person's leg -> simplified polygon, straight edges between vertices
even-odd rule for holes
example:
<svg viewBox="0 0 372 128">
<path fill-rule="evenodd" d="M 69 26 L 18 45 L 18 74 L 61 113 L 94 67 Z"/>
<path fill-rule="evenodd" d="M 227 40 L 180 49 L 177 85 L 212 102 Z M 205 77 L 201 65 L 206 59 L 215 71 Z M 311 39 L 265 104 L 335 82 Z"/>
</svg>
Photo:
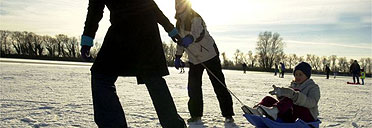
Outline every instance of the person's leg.
<svg viewBox="0 0 372 128">
<path fill-rule="evenodd" d="M 260 105 L 262 105 L 268 107 L 274 107 L 272 106 L 278 102 L 275 98 L 274 98 L 270 96 L 267 96 L 263 98 L 259 104 Z M 257 106 L 256 104 L 255 108 Z"/>
<path fill-rule="evenodd" d="M 296 105 L 293 105 L 293 113 L 294 117 L 298 118 L 306 122 L 311 122 L 315 121 L 315 120 L 311 114 L 308 108 Z"/>
<path fill-rule="evenodd" d="M 286 97 L 285 97 L 281 99 L 277 103 L 273 105 L 278 108 L 279 112 L 278 113 L 278 118 L 282 119 L 285 122 L 293 122 L 297 119 L 296 118 L 293 114 L 292 110 L 293 105 L 293 101 L 290 99 Z"/>
<path fill-rule="evenodd" d="M 172 97 L 167 85 L 166 81 L 160 76 L 143 76 L 143 81 L 144 81 L 149 93 L 151 98 L 157 114 L 161 125 L 165 128 L 181 128 L 185 127 L 185 125 L 184 121 L 178 114 Z"/>
<path fill-rule="evenodd" d="M 362 80 L 362 85 L 364 85 L 364 79 L 360 79 Z"/>
<path fill-rule="evenodd" d="M 119 76 L 113 75 L 109 75 L 94 73 L 92 71 L 91 76 L 91 83 L 93 102 L 94 115 L 94 119 L 96 123 L 99 127 L 117 127 L 126 128 L 127 126 L 125 115 L 116 92 L 115 84 L 114 84 L 118 77 Z"/>
<path fill-rule="evenodd" d="M 359 84 L 360 84 L 359 79 L 360 75 L 359 77 L 359 74 L 356 74 L 357 82 Z"/>
<path fill-rule="evenodd" d="M 352 74 L 353 78 L 353 83 L 355 83 L 355 79 L 356 75 L 355 73 Z"/>
<path fill-rule="evenodd" d="M 202 87 L 202 76 L 204 69 L 201 64 L 195 65 L 191 63 L 190 64 L 188 79 L 188 97 L 189 95 L 188 107 L 191 117 L 202 117 L 203 115 L 203 104 Z"/>
<path fill-rule="evenodd" d="M 233 109 L 233 105 L 232 98 L 230 94 L 227 89 L 225 82 L 225 78 L 223 73 L 221 67 L 220 61 L 218 56 L 216 56 L 216 57 L 204 63 L 211 72 L 208 71 L 209 79 L 210 79 L 214 89 L 214 91 L 217 96 L 217 98 L 219 102 L 220 107 L 223 117 L 232 117 L 234 114 Z M 222 82 L 224 84 L 223 86 L 220 82 Z M 215 77 L 215 76 L 219 79 L 217 80 Z M 218 80 L 220 80 L 221 81 L 219 82 Z"/>
</svg>

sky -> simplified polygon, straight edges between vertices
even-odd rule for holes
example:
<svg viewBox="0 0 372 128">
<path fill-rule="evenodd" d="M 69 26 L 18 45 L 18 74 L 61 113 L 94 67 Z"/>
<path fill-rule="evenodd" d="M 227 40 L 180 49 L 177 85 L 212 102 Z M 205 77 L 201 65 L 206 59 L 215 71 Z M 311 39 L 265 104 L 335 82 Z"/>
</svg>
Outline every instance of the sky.
<svg viewBox="0 0 372 128">
<path fill-rule="evenodd" d="M 245 53 L 249 51 L 255 52 L 256 43 L 260 32 L 269 31 L 275 33 L 279 33 L 285 43 L 284 50 L 285 54 L 296 54 L 299 56 L 306 56 L 306 54 L 313 54 L 319 56 L 325 56 L 336 55 L 339 57 L 346 57 L 349 59 L 358 59 L 368 57 L 372 58 L 372 4 L 371 0 L 228 0 L 191 0 L 193 9 L 197 11 L 203 18 L 207 25 L 209 32 L 215 40 L 220 52 L 225 52 L 231 58 L 237 49 Z M 65 34 L 69 36 L 80 37 L 83 30 L 88 4 L 88 0 L 0 0 L 0 30 L 21 31 L 25 31 L 34 32 L 41 35 L 48 35 Z M 173 0 L 155 0 L 159 7 L 174 25 L 176 23 L 174 16 L 175 12 Z M 103 19 L 101 20 L 99 29 L 96 36 L 95 41 L 101 43 L 110 24 L 109 19 L 109 12 L 106 7 Z M 161 36 L 164 42 L 169 43 L 172 41 L 162 27 L 160 27 Z"/>
</svg>

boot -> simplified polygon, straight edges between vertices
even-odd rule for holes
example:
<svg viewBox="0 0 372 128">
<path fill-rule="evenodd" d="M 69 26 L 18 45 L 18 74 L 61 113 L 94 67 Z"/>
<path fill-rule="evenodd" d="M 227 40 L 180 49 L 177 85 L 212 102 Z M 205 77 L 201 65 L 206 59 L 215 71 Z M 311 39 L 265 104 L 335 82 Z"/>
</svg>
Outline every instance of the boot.
<svg viewBox="0 0 372 128">
<path fill-rule="evenodd" d="M 231 115 L 230 117 L 225 117 L 225 123 L 234 123 L 234 119 Z"/>
<path fill-rule="evenodd" d="M 242 109 L 245 114 L 250 114 L 260 116 L 264 115 L 260 113 L 257 108 L 252 108 L 244 105 L 243 107 L 242 105 Z"/>
<path fill-rule="evenodd" d="M 202 122 L 201 119 L 201 117 L 192 117 L 186 121 L 188 122 L 186 123 L 196 123 L 197 124 Z"/>
<path fill-rule="evenodd" d="M 275 107 L 268 107 L 261 105 L 258 107 L 258 111 L 262 113 L 267 117 L 272 119 L 275 120 L 277 119 L 277 115 L 279 112 L 279 110 Z"/>
</svg>

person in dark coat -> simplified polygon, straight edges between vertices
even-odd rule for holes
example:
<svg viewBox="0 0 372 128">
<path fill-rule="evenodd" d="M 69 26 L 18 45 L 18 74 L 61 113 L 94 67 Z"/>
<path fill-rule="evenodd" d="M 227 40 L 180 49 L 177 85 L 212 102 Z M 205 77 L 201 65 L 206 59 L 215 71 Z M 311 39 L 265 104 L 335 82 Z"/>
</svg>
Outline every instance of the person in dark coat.
<svg viewBox="0 0 372 128">
<path fill-rule="evenodd" d="M 286 69 L 284 63 L 280 62 L 281 68 L 280 66 L 281 70 L 281 78 L 284 78 L 284 74 Z"/>
<path fill-rule="evenodd" d="M 243 73 L 246 74 L 247 66 L 247 64 L 245 63 L 242 64 L 243 69 Z"/>
<path fill-rule="evenodd" d="M 119 76 L 136 76 L 138 84 L 145 84 L 148 90 L 160 122 L 162 127 L 171 128 L 182 128 L 186 126 L 184 121 L 178 114 L 172 97 L 165 80 L 162 77 L 169 74 L 164 54 L 162 47 L 162 43 L 158 27 L 158 23 L 162 25 L 165 30 L 173 40 L 177 42 L 181 39 L 177 30 L 174 26 L 158 7 L 153 0 L 119 0 L 115 1 L 107 0 L 89 0 L 88 10 L 81 42 L 82 47 L 81 50 L 82 58 L 88 59 L 90 48 L 93 44 L 93 40 L 97 31 L 99 22 L 102 18 L 105 5 L 110 12 L 110 19 L 111 25 L 108 29 L 100 50 L 91 68 L 91 80 L 94 114 L 94 119 L 98 127 L 128 127 L 123 109 L 120 103 L 119 98 L 116 93 L 115 82 Z"/>
<path fill-rule="evenodd" d="M 353 83 L 355 83 L 355 77 L 357 80 L 357 84 L 360 84 L 359 80 L 360 70 L 360 66 L 357 61 L 358 60 L 354 60 L 354 61 L 350 67 L 350 72 L 352 73 L 353 79 Z"/>
<path fill-rule="evenodd" d="M 329 79 L 330 69 L 328 65 L 327 64 L 325 69 L 326 73 L 326 79 Z"/>
</svg>

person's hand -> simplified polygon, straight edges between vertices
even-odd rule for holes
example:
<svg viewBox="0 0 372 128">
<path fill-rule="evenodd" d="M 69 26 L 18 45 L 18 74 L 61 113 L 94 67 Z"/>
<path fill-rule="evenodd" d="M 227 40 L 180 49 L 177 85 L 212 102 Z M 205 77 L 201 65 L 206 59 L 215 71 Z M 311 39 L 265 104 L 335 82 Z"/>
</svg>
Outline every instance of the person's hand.
<svg viewBox="0 0 372 128">
<path fill-rule="evenodd" d="M 173 31 L 168 32 L 168 34 L 174 42 L 178 44 L 178 42 L 179 44 L 182 39 L 179 34 L 177 29 L 175 28 L 173 29 L 171 30 Z"/>
<path fill-rule="evenodd" d="M 189 35 L 185 36 L 182 40 L 182 41 L 181 45 L 187 48 L 194 40 L 193 36 Z"/>
<path fill-rule="evenodd" d="M 176 35 L 170 38 L 174 41 L 174 42 L 178 44 L 181 43 L 182 38 L 181 38 L 179 34 Z"/>
<path fill-rule="evenodd" d="M 93 58 L 90 56 L 90 52 L 91 46 L 83 45 L 81 48 L 80 53 L 81 51 L 81 57 L 84 59 L 82 60 L 89 61 Z"/>
<path fill-rule="evenodd" d="M 283 97 L 293 98 L 295 93 L 295 90 L 291 88 L 287 88 L 281 87 L 283 88 L 276 87 L 275 85 L 271 86 L 275 89 L 274 90 L 269 92 L 271 95 L 275 95 L 279 97 L 285 96 Z"/>
<path fill-rule="evenodd" d="M 280 94 L 280 90 L 278 86 L 277 88 L 274 84 L 273 86 L 272 84 L 273 90 L 269 92 L 269 94 L 274 95 L 279 95 Z"/>
<path fill-rule="evenodd" d="M 175 63 L 174 61 L 175 67 L 177 70 L 178 70 L 181 65 L 182 62 L 180 58 L 182 57 L 176 56 Z"/>
</svg>

